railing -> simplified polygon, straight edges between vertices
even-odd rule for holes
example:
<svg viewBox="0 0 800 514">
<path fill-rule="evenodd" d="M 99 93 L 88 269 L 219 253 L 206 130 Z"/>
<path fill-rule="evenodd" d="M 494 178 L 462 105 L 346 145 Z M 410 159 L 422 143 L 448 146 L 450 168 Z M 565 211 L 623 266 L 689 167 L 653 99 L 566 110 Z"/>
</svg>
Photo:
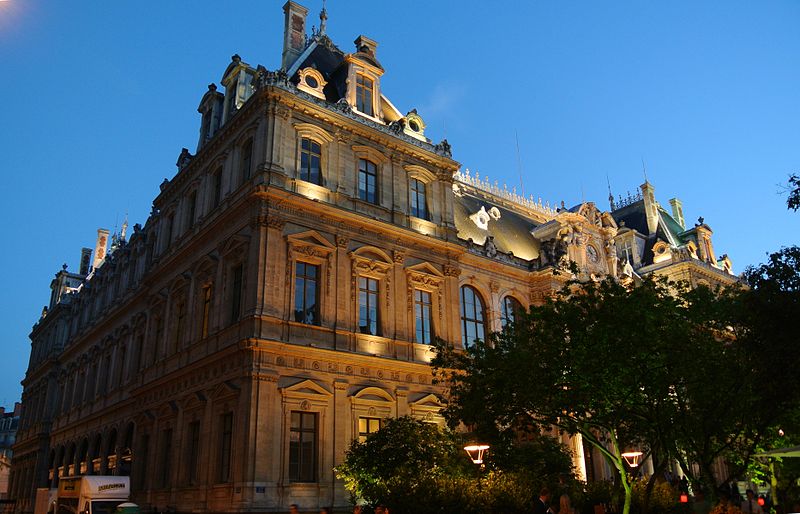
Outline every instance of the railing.
<svg viewBox="0 0 800 514">
<path fill-rule="evenodd" d="M 542 215 L 549 219 L 555 217 L 557 213 L 556 209 L 552 208 L 549 202 L 543 203 L 541 197 L 537 200 L 531 195 L 527 198 L 517 193 L 515 186 L 510 191 L 505 183 L 501 188 L 496 180 L 493 185 L 487 176 L 482 179 L 477 171 L 473 176 L 468 168 L 464 173 L 459 171 L 454 175 L 455 180 L 508 201 L 512 202 Z"/>
</svg>

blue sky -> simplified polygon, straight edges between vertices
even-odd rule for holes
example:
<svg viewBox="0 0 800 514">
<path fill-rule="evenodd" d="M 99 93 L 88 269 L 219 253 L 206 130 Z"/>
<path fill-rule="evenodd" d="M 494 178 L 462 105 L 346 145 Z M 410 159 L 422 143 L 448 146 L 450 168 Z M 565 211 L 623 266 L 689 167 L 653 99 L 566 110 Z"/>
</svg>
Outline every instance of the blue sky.
<svg viewBox="0 0 800 514">
<path fill-rule="evenodd" d="M 800 2 L 642 2 L 548 1 L 517 2 L 453 1 L 364 2 L 330 0 L 328 34 L 344 51 L 352 51 L 354 38 L 363 33 L 379 42 L 377 55 L 386 70 L 381 89 L 403 113 L 417 107 L 435 143 L 446 136 L 463 166 L 512 187 L 520 184 L 515 138 L 518 134 L 525 192 L 555 203 L 577 204 L 584 197 L 607 209 L 607 177 L 615 194 L 633 191 L 643 182 L 642 161 L 663 205 L 676 195 L 683 201 L 687 224 L 702 215 L 714 231 L 716 252 L 730 254 L 737 272 L 783 246 L 797 243 L 800 215 L 788 212 L 778 188 L 791 172 L 800 172 Z M 0 0 L 0 98 L 0 165 L 6 196 L 0 207 L 5 251 L 0 254 L 7 285 L 0 306 L 4 356 L 0 361 L 0 403 L 7 405 L 18 399 L 29 353 L 28 333 L 49 297 L 49 282 L 64 262 L 76 270 L 81 246 L 93 246 L 98 227 L 114 230 L 128 213 L 130 223 L 144 223 L 162 178 L 172 176 L 181 146 L 195 151 L 199 125 L 198 103 L 209 82 L 217 82 L 235 52 L 252 65 L 279 67 L 283 25 L 282 2 L 174 0 L 169 2 Z M 311 11 L 309 24 L 316 23 L 321 1 L 303 2 Z"/>
</svg>

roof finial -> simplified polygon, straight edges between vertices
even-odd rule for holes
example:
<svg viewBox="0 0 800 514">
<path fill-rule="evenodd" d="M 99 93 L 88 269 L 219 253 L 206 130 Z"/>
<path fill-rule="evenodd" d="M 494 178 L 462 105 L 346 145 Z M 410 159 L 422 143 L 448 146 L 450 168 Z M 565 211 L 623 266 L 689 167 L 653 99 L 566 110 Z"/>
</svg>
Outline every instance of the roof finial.
<svg viewBox="0 0 800 514">
<path fill-rule="evenodd" d="M 328 16 L 325 7 L 325 0 L 322 0 L 322 9 L 320 13 L 320 24 L 319 35 L 325 35 L 326 29 L 326 24 Z"/>
<path fill-rule="evenodd" d="M 615 204 L 614 199 L 610 185 L 610 180 L 607 172 L 606 176 L 607 176 L 608 191 L 609 195 L 608 198 L 611 211 L 614 211 L 616 208 Z"/>
</svg>

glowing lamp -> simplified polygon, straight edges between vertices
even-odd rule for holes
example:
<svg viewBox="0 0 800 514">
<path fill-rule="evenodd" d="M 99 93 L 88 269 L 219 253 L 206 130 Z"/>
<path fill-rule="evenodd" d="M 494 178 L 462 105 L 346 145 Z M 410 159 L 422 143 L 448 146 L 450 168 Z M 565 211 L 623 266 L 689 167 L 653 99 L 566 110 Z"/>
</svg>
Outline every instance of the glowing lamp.
<svg viewBox="0 0 800 514">
<path fill-rule="evenodd" d="M 765 504 L 765 500 L 763 496 L 759 496 L 757 500 L 758 505 L 763 507 Z"/>
<path fill-rule="evenodd" d="M 638 451 L 630 451 L 620 454 L 625 460 L 627 464 L 631 467 L 638 467 L 640 459 L 644 452 Z"/>
<path fill-rule="evenodd" d="M 472 444 L 464 447 L 472 462 L 477 465 L 482 465 L 484 453 L 489 449 L 489 445 L 483 444 Z"/>
<path fill-rule="evenodd" d="M 685 493 L 681 493 L 679 499 L 680 503 L 688 503 L 689 499 L 688 496 L 689 495 Z"/>
</svg>

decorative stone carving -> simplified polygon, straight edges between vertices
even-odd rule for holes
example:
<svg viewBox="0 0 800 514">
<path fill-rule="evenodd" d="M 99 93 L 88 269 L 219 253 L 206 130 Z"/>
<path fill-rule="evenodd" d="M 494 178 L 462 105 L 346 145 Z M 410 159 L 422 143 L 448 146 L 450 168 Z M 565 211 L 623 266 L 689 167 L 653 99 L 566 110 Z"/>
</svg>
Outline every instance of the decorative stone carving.
<svg viewBox="0 0 800 514">
<path fill-rule="evenodd" d="M 458 277 L 461 273 L 461 269 L 457 265 L 451 264 L 444 264 L 443 268 L 443 272 L 445 276 L 452 277 Z"/>
</svg>

